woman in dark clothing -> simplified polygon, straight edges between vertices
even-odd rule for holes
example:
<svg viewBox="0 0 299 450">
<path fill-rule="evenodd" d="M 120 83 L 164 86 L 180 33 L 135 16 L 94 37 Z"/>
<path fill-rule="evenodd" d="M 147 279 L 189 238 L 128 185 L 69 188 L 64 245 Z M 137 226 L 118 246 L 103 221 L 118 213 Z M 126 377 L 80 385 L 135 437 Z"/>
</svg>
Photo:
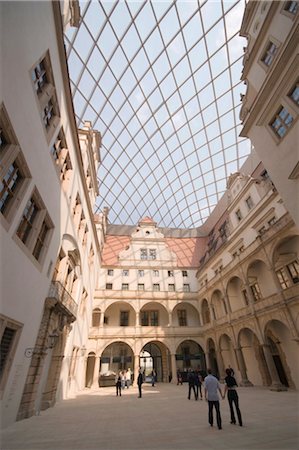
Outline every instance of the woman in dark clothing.
<svg viewBox="0 0 299 450">
<path fill-rule="evenodd" d="M 227 376 L 225 378 L 225 388 L 223 397 L 224 399 L 227 392 L 227 396 L 229 404 L 231 417 L 231 424 L 236 424 L 236 422 L 233 405 L 234 403 L 236 409 L 239 425 L 242 426 L 242 419 L 241 412 L 239 408 L 239 401 L 238 394 L 235 388 L 238 386 L 236 381 L 234 377 L 231 375 L 231 370 L 226 368 L 226 372 Z"/>
</svg>

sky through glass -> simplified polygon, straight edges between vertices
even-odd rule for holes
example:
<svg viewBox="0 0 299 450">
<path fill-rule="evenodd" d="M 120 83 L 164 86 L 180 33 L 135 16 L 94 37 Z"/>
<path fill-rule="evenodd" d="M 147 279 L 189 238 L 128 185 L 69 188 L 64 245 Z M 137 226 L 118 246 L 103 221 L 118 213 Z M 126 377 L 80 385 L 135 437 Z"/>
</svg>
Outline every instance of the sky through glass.
<svg viewBox="0 0 299 450">
<path fill-rule="evenodd" d="M 101 163 L 98 174 L 100 194 L 96 204 L 96 211 L 109 207 L 109 222 L 117 224 L 136 224 L 143 216 L 151 216 L 161 227 L 190 228 L 200 226 L 210 214 L 225 190 L 228 176 L 239 169 L 250 152 L 249 141 L 239 137 L 241 127 L 239 117 L 241 94 L 245 94 L 245 85 L 240 81 L 245 40 L 238 35 L 245 6 L 245 0 L 169 1 L 102 1 L 80 2 L 82 20 L 78 29 L 70 28 L 65 35 L 65 39 L 74 105 L 78 127 L 86 120 L 90 120 L 94 128 L 102 133 Z"/>
</svg>

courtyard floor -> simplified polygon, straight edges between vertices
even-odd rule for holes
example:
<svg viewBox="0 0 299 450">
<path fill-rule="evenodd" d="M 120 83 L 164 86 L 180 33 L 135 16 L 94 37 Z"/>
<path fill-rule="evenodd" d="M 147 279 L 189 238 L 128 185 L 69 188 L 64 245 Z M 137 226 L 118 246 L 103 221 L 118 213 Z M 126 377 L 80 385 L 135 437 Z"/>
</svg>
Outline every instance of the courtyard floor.
<svg viewBox="0 0 299 450">
<path fill-rule="evenodd" d="M 187 400 L 188 385 L 159 384 L 154 387 L 146 384 L 143 388 L 143 397 L 139 400 L 137 388 L 124 389 L 122 397 L 116 397 L 114 387 L 99 388 L 94 390 L 85 390 L 74 399 L 69 399 L 59 403 L 53 408 L 44 411 L 39 415 L 16 423 L 1 432 L 1 450 L 25 449 L 30 450 L 161 450 L 216 450 L 220 449 L 257 450 L 294 450 L 299 450 L 299 394 L 293 391 L 281 392 L 273 392 L 265 388 L 250 387 L 238 389 L 244 426 L 231 425 L 227 399 L 221 400 L 222 430 L 218 430 L 216 426 L 210 427 L 207 419 L 208 407 L 206 401 Z"/>
</svg>

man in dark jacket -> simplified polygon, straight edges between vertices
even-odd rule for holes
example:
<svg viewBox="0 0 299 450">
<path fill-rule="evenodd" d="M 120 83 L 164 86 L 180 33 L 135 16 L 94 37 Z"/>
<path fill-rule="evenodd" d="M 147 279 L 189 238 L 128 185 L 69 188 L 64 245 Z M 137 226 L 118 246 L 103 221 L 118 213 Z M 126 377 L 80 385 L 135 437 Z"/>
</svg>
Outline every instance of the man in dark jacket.
<svg viewBox="0 0 299 450">
<path fill-rule="evenodd" d="M 196 382 L 195 377 L 195 372 L 190 369 L 189 373 L 187 378 L 189 387 L 188 395 L 188 399 L 190 400 L 191 394 L 191 389 L 193 389 L 195 400 L 198 400 L 198 398 L 195 387 Z"/>
<path fill-rule="evenodd" d="M 139 394 L 138 398 L 141 398 L 142 396 L 142 389 L 143 379 L 143 375 L 141 369 L 139 369 L 139 375 L 138 373 L 137 383 L 139 391 Z"/>
</svg>

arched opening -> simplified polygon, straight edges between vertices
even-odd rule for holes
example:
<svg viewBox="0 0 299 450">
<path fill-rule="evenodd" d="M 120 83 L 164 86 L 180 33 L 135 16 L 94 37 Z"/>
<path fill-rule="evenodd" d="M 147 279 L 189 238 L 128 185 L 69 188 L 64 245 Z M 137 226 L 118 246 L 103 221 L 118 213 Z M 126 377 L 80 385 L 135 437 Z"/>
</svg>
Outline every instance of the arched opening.
<svg viewBox="0 0 299 450">
<path fill-rule="evenodd" d="M 95 353 L 91 352 L 92 353 L 89 353 L 87 360 L 86 370 L 85 383 L 85 387 L 91 388 L 93 381 L 94 370 L 95 364 Z"/>
<path fill-rule="evenodd" d="M 219 290 L 215 290 L 212 295 L 211 300 L 211 302 L 213 305 L 215 313 L 215 316 L 216 320 L 221 318 L 227 314 L 227 310 L 225 302 L 222 294 Z"/>
<path fill-rule="evenodd" d="M 299 283 L 299 257 L 298 259 L 299 251 L 299 236 L 293 236 L 285 239 L 281 242 L 279 244 L 276 248 L 273 255 L 273 261 L 277 276 L 280 283 L 282 289 L 287 289 Z"/>
<path fill-rule="evenodd" d="M 198 370 L 205 373 L 206 371 L 206 364 L 204 352 L 201 346 L 196 342 L 192 340 L 184 340 L 178 347 L 176 353 L 176 368 L 180 371 L 182 375 L 183 381 L 187 381 L 187 374 L 189 369 Z"/>
<path fill-rule="evenodd" d="M 182 302 L 175 306 L 175 307 L 172 314 L 173 326 L 186 327 L 196 327 L 200 326 L 200 323 L 199 314 L 196 308 L 192 305 L 186 302 Z"/>
<path fill-rule="evenodd" d="M 236 311 L 246 306 L 248 303 L 246 292 L 244 285 L 242 281 L 239 277 L 233 276 L 229 281 L 227 285 L 227 294 L 230 307 L 232 312 Z"/>
<path fill-rule="evenodd" d="M 266 380 L 268 375 L 265 372 L 265 360 L 263 352 L 257 337 L 255 333 L 251 329 L 247 328 L 242 328 L 239 334 L 239 346 L 242 353 L 245 366 L 244 368 L 247 374 L 247 378 L 255 385 L 263 385 L 268 384 Z"/>
<path fill-rule="evenodd" d="M 107 346 L 103 352 L 100 359 L 99 382 L 99 387 L 114 385 L 115 383 L 115 375 L 120 371 L 124 371 L 130 368 L 133 373 L 134 355 L 132 350 L 128 344 L 118 341 L 120 342 L 115 342 Z"/>
<path fill-rule="evenodd" d="M 248 266 L 247 276 L 248 282 L 254 301 L 258 301 L 275 293 L 276 290 L 271 273 L 264 262 L 260 260 L 256 260 Z"/>
<path fill-rule="evenodd" d="M 222 334 L 219 340 L 219 346 L 223 360 L 224 368 L 232 368 L 234 371 L 236 379 L 238 379 L 239 378 L 238 373 L 238 367 L 232 341 L 230 337 L 226 334 Z"/>
<path fill-rule="evenodd" d="M 220 377 L 218 366 L 216 355 L 216 350 L 214 341 L 210 338 L 209 337 L 207 345 L 208 349 L 209 367 L 211 370 L 213 375 L 214 375 L 218 378 Z"/>
<path fill-rule="evenodd" d="M 265 331 L 265 335 L 266 341 L 269 345 L 269 347 L 279 379 L 282 385 L 293 388 L 298 388 L 298 382 L 296 386 L 293 380 L 298 380 L 299 376 L 299 369 L 297 364 L 288 363 L 297 359 L 298 359 L 298 352 L 297 345 L 293 339 L 289 329 L 286 325 L 279 320 L 270 320 L 266 326 Z"/>
<path fill-rule="evenodd" d="M 154 369 L 156 373 L 156 382 L 169 382 L 172 376 L 171 372 L 170 357 L 170 353 L 167 347 L 162 343 L 158 341 L 153 341 L 147 343 L 142 349 L 139 356 L 139 364 L 144 375 L 145 382 L 151 382 L 151 374 Z"/>
</svg>

